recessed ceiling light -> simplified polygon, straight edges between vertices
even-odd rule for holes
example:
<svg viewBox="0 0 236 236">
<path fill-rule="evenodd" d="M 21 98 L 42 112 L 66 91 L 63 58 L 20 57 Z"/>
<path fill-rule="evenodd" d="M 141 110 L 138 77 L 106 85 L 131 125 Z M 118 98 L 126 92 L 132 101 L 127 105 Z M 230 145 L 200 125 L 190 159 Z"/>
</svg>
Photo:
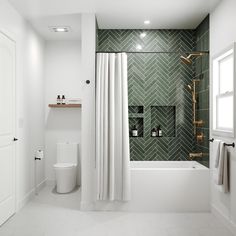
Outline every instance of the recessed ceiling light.
<svg viewBox="0 0 236 236">
<path fill-rule="evenodd" d="M 136 47 L 137 50 L 142 50 L 142 46 L 139 44 L 137 44 Z"/>
<path fill-rule="evenodd" d="M 144 23 L 145 25 L 149 25 L 150 24 L 150 20 L 145 20 Z"/>
<path fill-rule="evenodd" d="M 140 34 L 140 38 L 142 38 L 146 37 L 146 33 L 144 32 Z"/>
<path fill-rule="evenodd" d="M 65 28 L 55 28 L 55 30 L 54 28 L 55 32 L 65 32 L 69 31 Z"/>
<path fill-rule="evenodd" d="M 48 28 L 50 28 L 52 32 L 61 33 L 69 32 L 69 27 L 61 26 L 55 26 L 51 27 Z"/>
</svg>

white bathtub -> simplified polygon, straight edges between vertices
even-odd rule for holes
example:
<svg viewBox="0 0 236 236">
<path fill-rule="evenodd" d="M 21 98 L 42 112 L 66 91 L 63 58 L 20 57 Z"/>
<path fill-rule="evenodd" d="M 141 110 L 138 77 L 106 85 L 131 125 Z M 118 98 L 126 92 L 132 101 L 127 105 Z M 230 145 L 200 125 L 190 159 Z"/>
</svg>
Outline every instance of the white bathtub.
<svg viewBox="0 0 236 236">
<path fill-rule="evenodd" d="M 207 168 L 201 164 L 195 161 L 131 161 L 131 170 L 136 170 L 141 169 L 145 170 L 158 169 L 162 169 L 160 170 L 167 169 L 189 169 L 187 168 L 194 169 L 203 169 L 208 170 L 208 168 Z"/>
<path fill-rule="evenodd" d="M 109 203 L 99 202 L 95 205 L 97 210 L 109 210 L 132 211 L 164 212 L 205 212 L 210 210 L 210 182 L 209 169 L 194 161 L 133 161 L 131 164 L 131 188 L 132 200 L 126 203 Z"/>
</svg>

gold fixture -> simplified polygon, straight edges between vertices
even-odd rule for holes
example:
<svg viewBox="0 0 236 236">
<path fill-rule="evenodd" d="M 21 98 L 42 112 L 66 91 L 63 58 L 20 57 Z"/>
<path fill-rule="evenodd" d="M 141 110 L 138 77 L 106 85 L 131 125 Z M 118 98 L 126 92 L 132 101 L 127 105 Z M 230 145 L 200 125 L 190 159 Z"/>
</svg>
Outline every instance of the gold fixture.
<svg viewBox="0 0 236 236">
<path fill-rule="evenodd" d="M 194 152 L 196 153 L 189 153 L 189 159 L 191 160 L 195 158 L 203 158 L 204 156 L 207 157 L 209 156 L 208 153 L 198 152 Z"/>
<path fill-rule="evenodd" d="M 194 135 L 195 137 L 196 135 L 197 141 L 203 142 L 203 135 L 196 134 L 196 128 L 199 127 L 203 126 L 204 122 L 203 120 L 196 120 L 196 106 L 197 100 L 196 87 L 196 83 L 202 81 L 198 79 L 194 79 L 191 86 L 188 83 L 187 87 L 190 91 L 192 93 L 192 97 L 193 115 Z M 192 64 L 192 58 L 195 57 L 201 57 L 204 55 L 208 54 L 208 52 L 204 52 L 204 51 L 202 52 L 193 52 L 186 56 L 181 55 L 180 58 L 182 62 L 189 65 Z"/>
<path fill-rule="evenodd" d="M 203 142 L 204 138 L 204 136 L 203 132 L 200 133 L 196 135 L 197 142 Z"/>
<path fill-rule="evenodd" d="M 190 159 L 195 158 L 201 158 L 205 155 L 201 152 L 199 153 L 189 153 L 189 157 Z"/>
<path fill-rule="evenodd" d="M 199 127 L 203 126 L 204 122 L 205 121 L 201 120 L 196 121 L 196 119 L 193 123 L 197 126 Z"/>
<path fill-rule="evenodd" d="M 187 65 L 192 64 L 192 62 L 191 58 L 194 57 L 198 57 L 208 54 L 205 52 L 192 52 L 194 53 L 190 53 L 187 57 L 185 56 L 180 55 L 182 56 L 180 56 L 181 60 L 184 64 L 189 64 Z"/>
<path fill-rule="evenodd" d="M 197 101 L 196 96 L 196 83 L 202 81 L 198 79 L 194 79 L 196 80 L 193 80 L 193 85 L 191 86 L 192 85 L 187 85 L 187 88 L 191 91 L 192 95 L 193 112 L 193 119 L 194 131 L 194 135 L 196 135 L 196 127 L 200 127 L 203 126 L 204 122 L 203 120 L 196 120 L 196 105 Z"/>
</svg>

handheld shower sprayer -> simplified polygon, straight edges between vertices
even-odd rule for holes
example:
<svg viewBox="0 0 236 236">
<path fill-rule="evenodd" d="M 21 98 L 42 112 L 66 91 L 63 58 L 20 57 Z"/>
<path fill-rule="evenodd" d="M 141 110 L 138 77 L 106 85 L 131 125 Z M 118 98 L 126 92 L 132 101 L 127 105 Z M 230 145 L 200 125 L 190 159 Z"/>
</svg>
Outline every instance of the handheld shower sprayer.
<svg viewBox="0 0 236 236">
<path fill-rule="evenodd" d="M 193 103 L 196 103 L 196 98 L 194 90 L 194 88 L 189 84 L 186 86 L 189 91 L 190 91 L 192 95 L 192 99 Z"/>
</svg>

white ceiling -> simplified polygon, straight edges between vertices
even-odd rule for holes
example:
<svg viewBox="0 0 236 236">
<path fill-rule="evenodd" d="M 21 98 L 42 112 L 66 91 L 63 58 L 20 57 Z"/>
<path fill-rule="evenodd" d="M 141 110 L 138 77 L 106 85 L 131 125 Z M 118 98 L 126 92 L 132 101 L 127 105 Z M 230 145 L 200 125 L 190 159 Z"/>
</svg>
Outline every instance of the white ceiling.
<svg viewBox="0 0 236 236">
<path fill-rule="evenodd" d="M 161 29 L 194 29 L 204 18 L 221 0 L 9 0 L 21 14 L 31 21 L 36 28 L 44 34 L 45 30 L 44 27 L 50 24 L 71 24 L 76 23 L 78 19 L 74 14 L 72 17 L 66 15 L 88 12 L 96 13 L 99 28 L 104 29 L 140 29 L 144 28 Z M 152 23 L 148 26 L 144 26 L 143 21 L 147 19 Z M 65 23 L 63 21 L 63 16 L 65 20 Z M 74 16 L 74 22 L 72 19 Z M 47 38 L 50 35 L 46 35 Z"/>
</svg>

